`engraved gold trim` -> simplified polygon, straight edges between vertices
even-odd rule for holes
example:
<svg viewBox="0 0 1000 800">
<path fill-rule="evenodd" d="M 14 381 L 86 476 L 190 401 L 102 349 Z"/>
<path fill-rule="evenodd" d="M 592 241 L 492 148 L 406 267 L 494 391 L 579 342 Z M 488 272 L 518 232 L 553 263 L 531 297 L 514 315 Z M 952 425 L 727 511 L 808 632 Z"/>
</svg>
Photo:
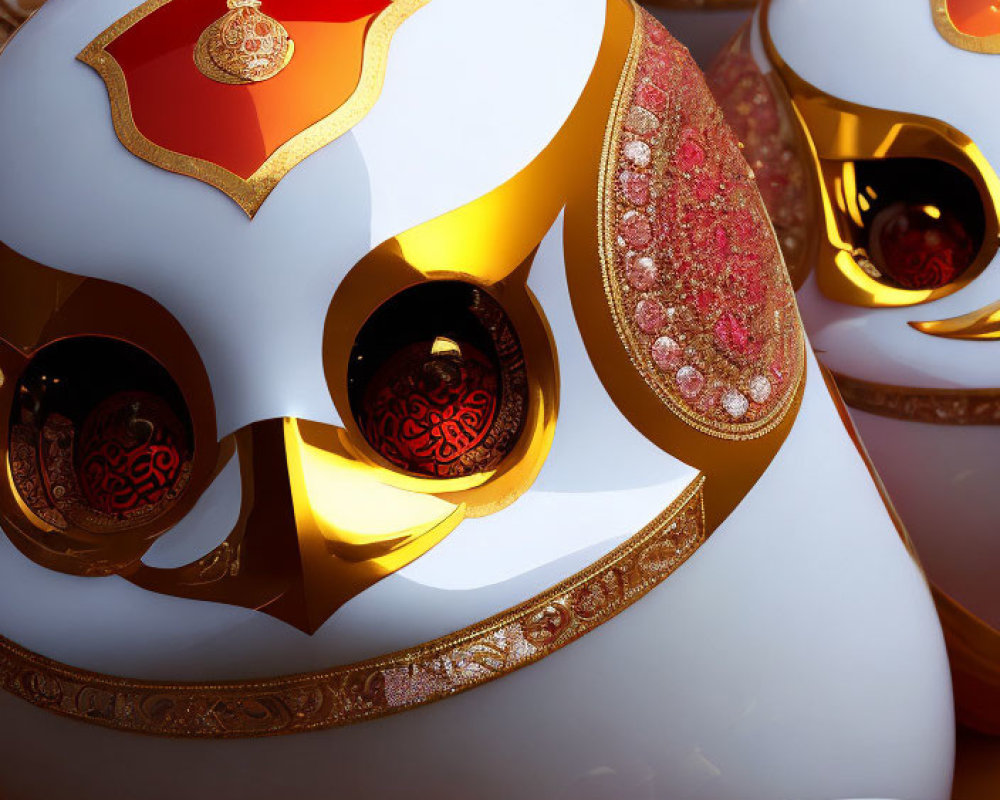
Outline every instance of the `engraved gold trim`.
<svg viewBox="0 0 1000 800">
<path fill-rule="evenodd" d="M 158 683 L 106 676 L 57 663 L 0 637 L 0 687 L 29 702 L 62 715 L 120 730 L 156 735 L 199 738 L 241 738 L 284 734 L 331 728 L 386 716 L 459 694 L 541 660 L 601 626 L 650 592 L 685 562 L 707 538 L 702 493 L 705 478 L 699 476 L 662 514 L 629 540 L 578 574 L 513 609 L 447 637 L 380 658 L 317 673 L 265 680 L 222 683 Z"/>
<path fill-rule="evenodd" d="M 816 265 L 817 282 L 824 295 L 838 302 L 865 307 L 900 307 L 927 303 L 958 291 L 975 279 L 991 263 L 1000 242 L 1000 179 L 976 144 L 966 135 L 944 122 L 929 117 L 862 106 L 829 95 L 800 77 L 782 58 L 771 36 L 769 21 L 771 0 L 764 0 L 760 12 L 760 28 L 764 49 L 805 135 L 808 156 L 816 175 L 825 235 L 819 237 Z M 869 275 L 856 261 L 859 255 L 839 221 L 850 210 L 839 207 L 831 187 L 837 182 L 852 178 L 853 173 L 841 174 L 844 166 L 855 160 L 906 157 L 934 158 L 960 170 L 974 182 L 982 200 L 986 225 L 982 246 L 973 263 L 954 281 L 936 289 L 910 290 L 884 284 Z"/>
<path fill-rule="evenodd" d="M 947 8 L 948 0 L 931 0 L 931 9 L 934 22 L 936 28 L 943 38 L 955 47 L 968 51 L 986 54 L 1000 54 L 1000 34 L 988 36 L 977 36 L 961 32 L 954 24 Z"/>
<path fill-rule="evenodd" d="M 391 40 L 395 32 L 406 19 L 431 0 L 396 0 L 373 20 L 365 42 L 361 76 L 353 94 L 339 109 L 300 133 L 278 148 L 250 178 L 244 179 L 214 163 L 174 152 L 155 144 L 140 132 L 133 119 L 126 80 L 121 67 L 105 48 L 140 21 L 173 0 L 149 0 L 144 4 L 113 24 L 79 54 L 78 58 L 98 72 L 106 83 L 111 103 L 114 127 L 120 140 L 134 155 L 166 170 L 201 180 L 224 192 L 240 205 L 249 218 L 253 218 L 270 193 L 291 169 L 356 125 L 371 110 L 381 93 Z"/>
<path fill-rule="evenodd" d="M 915 388 L 869 382 L 837 373 L 832 373 L 845 402 L 854 409 L 890 418 L 941 425 L 1000 425 L 1000 389 L 945 389 Z"/>
</svg>

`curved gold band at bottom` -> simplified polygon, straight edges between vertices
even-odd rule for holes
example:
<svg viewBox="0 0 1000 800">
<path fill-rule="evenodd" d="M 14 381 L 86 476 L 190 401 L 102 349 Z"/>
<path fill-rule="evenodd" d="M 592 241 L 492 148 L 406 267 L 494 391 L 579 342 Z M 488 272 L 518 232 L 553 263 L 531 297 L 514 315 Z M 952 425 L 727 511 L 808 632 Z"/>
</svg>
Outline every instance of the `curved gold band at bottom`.
<svg viewBox="0 0 1000 800">
<path fill-rule="evenodd" d="M 599 561 L 564 582 L 509 611 L 442 639 L 388 656 L 319 673 L 266 680 L 209 684 L 165 684 L 105 676 L 53 662 L 0 636 L 0 687 L 32 704 L 66 716 L 125 731 L 164 736 L 200 738 L 239 738 L 278 735 L 337 727 L 389 715 L 440 700 L 491 681 L 544 658 L 601 626 L 650 592 L 686 561 L 706 539 L 703 497 L 704 478 L 700 476 L 658 518 Z"/>
<path fill-rule="evenodd" d="M 839 374 L 833 373 L 838 388 L 848 406 L 858 410 L 890 418 L 941 425 L 1000 425 L 1000 389 L 981 389 L 973 390 L 914 388 L 874 383 Z"/>
</svg>

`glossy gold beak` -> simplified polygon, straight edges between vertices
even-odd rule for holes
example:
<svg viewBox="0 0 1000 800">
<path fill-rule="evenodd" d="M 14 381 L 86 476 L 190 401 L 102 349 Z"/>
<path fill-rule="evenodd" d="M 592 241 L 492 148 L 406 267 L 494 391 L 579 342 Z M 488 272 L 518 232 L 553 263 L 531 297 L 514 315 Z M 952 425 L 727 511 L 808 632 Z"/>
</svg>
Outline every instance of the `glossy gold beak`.
<svg viewBox="0 0 1000 800">
<path fill-rule="evenodd" d="M 427 552 L 462 522 L 466 508 L 434 496 L 388 485 L 386 470 L 360 461 L 351 452 L 342 429 L 285 417 L 253 424 L 235 435 L 242 476 L 243 500 L 240 518 L 233 532 L 220 547 L 196 563 L 171 571 L 142 566 L 130 579 L 137 584 L 160 593 L 246 606 L 265 612 L 311 634 L 349 600 Z"/>
</svg>

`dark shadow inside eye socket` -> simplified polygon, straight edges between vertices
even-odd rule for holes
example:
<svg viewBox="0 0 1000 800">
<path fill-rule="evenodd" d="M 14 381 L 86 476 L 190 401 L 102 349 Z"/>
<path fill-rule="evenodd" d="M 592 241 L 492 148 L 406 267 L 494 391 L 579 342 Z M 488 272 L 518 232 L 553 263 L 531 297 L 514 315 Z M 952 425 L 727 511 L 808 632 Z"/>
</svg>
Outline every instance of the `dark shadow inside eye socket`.
<svg viewBox="0 0 1000 800">
<path fill-rule="evenodd" d="M 511 452 L 523 428 L 527 402 L 527 382 L 521 345 L 505 310 L 484 290 L 459 281 L 435 281 L 406 289 L 382 305 L 363 326 L 352 349 L 348 373 L 348 392 L 352 413 L 368 444 L 387 461 L 412 474 L 437 478 L 457 478 L 493 470 Z"/>
<path fill-rule="evenodd" d="M 855 245 L 858 263 L 871 276 L 889 285 L 914 290 L 939 288 L 959 279 L 977 258 L 985 240 L 986 220 L 982 198 L 975 182 L 958 168 L 939 160 L 922 158 L 889 158 L 844 163 L 842 200 L 848 211 L 847 217 Z"/>
<path fill-rule="evenodd" d="M 10 422 L 10 461 L 15 487 L 26 506 L 46 523 L 62 529 L 74 526 L 95 532 L 116 532 L 149 522 L 171 508 L 189 481 L 194 449 L 193 425 L 181 391 L 162 366 L 144 351 L 125 342 L 99 337 L 82 337 L 58 341 L 36 354 L 18 381 Z"/>
</svg>

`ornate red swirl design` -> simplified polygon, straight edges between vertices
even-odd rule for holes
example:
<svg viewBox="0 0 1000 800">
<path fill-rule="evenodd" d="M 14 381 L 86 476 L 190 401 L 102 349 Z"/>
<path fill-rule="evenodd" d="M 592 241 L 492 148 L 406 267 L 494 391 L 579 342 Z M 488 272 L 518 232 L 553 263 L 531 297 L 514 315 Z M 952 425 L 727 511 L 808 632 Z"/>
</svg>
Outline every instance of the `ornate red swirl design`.
<svg viewBox="0 0 1000 800">
<path fill-rule="evenodd" d="M 470 345 L 461 347 L 461 357 L 432 355 L 432 342 L 412 344 L 393 356 L 376 375 L 367 391 L 364 435 L 385 458 L 412 472 L 438 477 L 450 477 L 462 466 L 458 463 L 463 456 L 482 444 L 496 418 L 500 388 L 497 370 L 482 353 Z"/>
<path fill-rule="evenodd" d="M 152 395 L 135 393 L 121 393 L 108 398 L 89 415 L 82 429 L 78 449 L 79 465 L 77 469 L 81 489 L 93 508 L 105 514 L 121 517 L 133 512 L 158 505 L 166 498 L 181 478 L 183 463 L 183 435 L 180 424 L 167 406 Z"/>
</svg>

